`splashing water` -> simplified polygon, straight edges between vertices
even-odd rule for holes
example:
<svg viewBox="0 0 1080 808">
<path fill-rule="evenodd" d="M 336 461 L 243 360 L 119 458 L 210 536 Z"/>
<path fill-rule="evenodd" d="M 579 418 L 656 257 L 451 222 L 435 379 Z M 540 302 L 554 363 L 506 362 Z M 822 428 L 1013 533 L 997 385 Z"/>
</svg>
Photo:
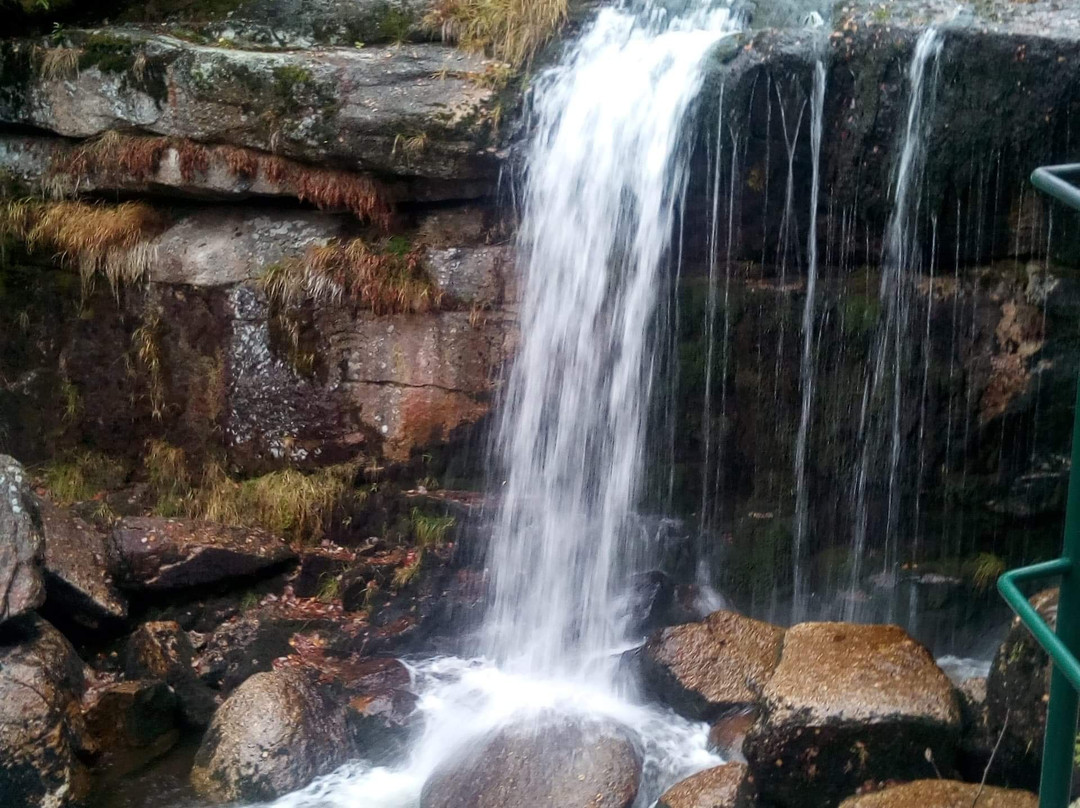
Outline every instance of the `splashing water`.
<svg viewBox="0 0 1080 808">
<path fill-rule="evenodd" d="M 673 781 L 721 761 L 706 749 L 707 725 L 683 720 L 669 711 L 628 701 L 616 694 L 615 667 L 624 635 L 621 603 L 633 572 L 643 569 L 650 551 L 639 530 L 629 529 L 639 491 L 657 338 L 655 321 L 668 263 L 675 220 L 688 183 L 692 113 L 711 46 L 736 28 L 727 6 L 701 0 L 676 16 L 653 2 L 603 10 L 562 64 L 543 75 L 536 86 L 518 261 L 524 275 L 522 343 L 510 378 L 497 435 L 497 461 L 505 477 L 489 562 L 494 594 L 478 659 L 440 658 L 417 664 L 412 671 L 425 728 L 405 763 L 395 769 L 350 765 L 273 804 L 276 808 L 415 807 L 425 780 L 449 755 L 508 722 L 552 711 L 613 719 L 639 737 L 645 766 L 637 806 L 647 806 Z"/>
</svg>

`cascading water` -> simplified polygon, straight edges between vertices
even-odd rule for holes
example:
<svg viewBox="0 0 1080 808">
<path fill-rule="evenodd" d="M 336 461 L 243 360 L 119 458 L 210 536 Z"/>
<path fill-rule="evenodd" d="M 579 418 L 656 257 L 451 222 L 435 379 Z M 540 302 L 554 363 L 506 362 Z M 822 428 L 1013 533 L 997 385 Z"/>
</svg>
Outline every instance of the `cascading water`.
<svg viewBox="0 0 1080 808">
<path fill-rule="evenodd" d="M 495 596 L 486 631 L 486 652 L 505 665 L 536 673 L 600 672 L 604 657 L 622 637 L 616 604 L 630 574 L 641 567 L 646 549 L 631 541 L 627 523 L 638 496 L 657 338 L 653 325 L 677 212 L 689 178 L 688 132 L 684 123 L 701 86 L 703 61 L 711 46 L 733 28 L 727 7 L 705 2 L 678 17 L 651 3 L 637 13 L 606 8 L 563 66 L 546 73 L 537 89 L 519 255 L 525 278 L 521 347 L 513 369 L 499 427 L 498 445 L 506 476 L 490 561 Z"/>
<path fill-rule="evenodd" d="M 885 576 L 894 574 L 895 535 L 900 493 L 898 480 L 901 446 L 900 419 L 903 408 L 905 350 L 909 327 L 909 299 L 918 265 L 916 227 L 926 150 L 927 68 L 935 64 L 943 46 L 938 29 L 928 28 L 917 41 L 908 73 L 910 93 L 902 146 L 894 177 L 893 206 L 886 234 L 885 255 L 879 297 L 885 317 L 878 331 L 863 394 L 858 437 L 862 444 L 856 475 L 851 573 L 851 593 L 846 604 L 844 618 L 853 621 L 857 616 L 855 593 L 862 583 L 868 521 L 868 491 L 871 467 L 877 456 L 877 450 L 887 443 L 889 476 L 884 548 Z M 891 369 L 890 391 L 884 387 Z"/>
<path fill-rule="evenodd" d="M 619 696 L 613 674 L 625 640 L 622 623 L 623 593 L 649 554 L 637 531 L 628 529 L 640 491 L 646 426 L 659 339 L 655 322 L 670 256 L 673 231 L 688 180 L 691 134 L 688 122 L 711 46 L 736 28 L 726 5 L 702 0 L 674 15 L 655 2 L 602 10 L 565 61 L 542 76 L 536 86 L 519 253 L 524 278 L 522 341 L 507 388 L 495 448 L 504 475 L 489 564 L 493 596 L 477 659 L 440 658 L 416 664 L 413 671 L 425 730 L 400 768 L 347 767 L 274 804 L 280 808 L 310 808 L 416 806 L 423 785 L 435 767 L 495 728 L 554 712 L 612 719 L 638 736 L 645 768 L 637 805 L 648 806 L 674 780 L 720 761 L 706 749 L 707 727 Z"/>
</svg>

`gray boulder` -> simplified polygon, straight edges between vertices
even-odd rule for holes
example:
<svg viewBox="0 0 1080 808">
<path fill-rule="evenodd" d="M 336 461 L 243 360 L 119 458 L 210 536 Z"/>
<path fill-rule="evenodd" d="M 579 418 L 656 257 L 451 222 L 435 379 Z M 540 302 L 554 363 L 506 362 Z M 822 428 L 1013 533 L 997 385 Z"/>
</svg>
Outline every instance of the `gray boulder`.
<svg viewBox="0 0 1080 808">
<path fill-rule="evenodd" d="M 44 552 L 40 517 L 37 500 L 30 488 L 29 479 L 19 463 L 7 455 L 0 455 L 0 623 L 34 610 L 44 602 L 46 593 L 42 572 Z"/>
<path fill-rule="evenodd" d="M 198 750 L 191 774 L 191 783 L 201 798 L 215 804 L 268 800 L 302 787 L 317 777 L 333 770 L 352 755 L 343 709 L 327 697 L 314 672 L 301 669 L 287 668 L 256 674 L 242 684 L 219 709 Z"/>
<path fill-rule="evenodd" d="M 635 744 L 621 727 L 609 723 L 562 718 L 511 725 L 473 743 L 438 768 L 424 786 L 420 802 L 421 808 L 530 808 L 546 804 L 563 808 L 629 808 L 637 794 L 640 780 L 641 756 Z"/>
</svg>

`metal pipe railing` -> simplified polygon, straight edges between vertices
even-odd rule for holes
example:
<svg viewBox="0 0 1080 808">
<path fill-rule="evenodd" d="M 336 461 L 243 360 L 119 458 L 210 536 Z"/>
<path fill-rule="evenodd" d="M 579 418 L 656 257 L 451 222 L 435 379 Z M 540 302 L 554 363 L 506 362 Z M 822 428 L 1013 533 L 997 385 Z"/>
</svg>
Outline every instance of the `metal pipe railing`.
<svg viewBox="0 0 1080 808">
<path fill-rule="evenodd" d="M 1080 577 L 1076 573 L 1076 566 L 1080 559 L 1080 383 L 1078 386 L 1073 431 L 1072 456 L 1062 554 L 1060 558 L 1007 572 L 998 581 L 999 591 L 1049 656 L 1053 664 L 1047 713 L 1039 796 L 1040 808 L 1068 808 L 1071 789 L 1074 758 L 1077 742 L 1077 720 L 1080 685 L 1080 663 L 1077 658 L 1080 647 Z M 1066 177 L 1080 178 L 1080 163 L 1038 168 L 1030 178 L 1035 187 L 1067 205 L 1080 211 L 1080 188 L 1067 181 Z M 1052 577 L 1061 578 L 1055 631 L 1043 620 L 1020 590 L 1018 584 Z"/>
</svg>

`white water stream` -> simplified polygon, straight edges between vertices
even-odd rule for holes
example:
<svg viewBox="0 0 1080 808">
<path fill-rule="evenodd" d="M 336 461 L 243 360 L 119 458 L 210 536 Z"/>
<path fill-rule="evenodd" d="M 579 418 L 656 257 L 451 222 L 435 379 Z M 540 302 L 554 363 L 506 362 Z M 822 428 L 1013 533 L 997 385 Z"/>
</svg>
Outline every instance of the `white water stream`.
<svg viewBox="0 0 1080 808">
<path fill-rule="evenodd" d="M 603 9 L 562 63 L 536 80 L 518 262 L 523 273 L 522 340 L 502 406 L 495 461 L 503 471 L 499 511 L 489 564 L 494 597 L 477 659 L 440 658 L 417 664 L 413 672 L 425 728 L 406 761 L 390 769 L 351 765 L 273 804 L 278 808 L 311 808 L 416 806 L 425 780 L 440 763 L 491 730 L 537 713 L 554 711 L 614 719 L 638 737 L 646 765 L 637 805 L 647 805 L 678 778 L 721 761 L 706 750 L 707 727 L 640 703 L 616 688 L 615 666 L 625 643 L 623 602 L 633 573 L 647 568 L 649 549 L 629 524 L 640 493 L 647 416 L 657 359 L 655 317 L 669 263 L 674 222 L 688 183 L 692 115 L 709 49 L 735 28 L 725 3 L 695 0 L 675 14 L 652 2 Z"/>
</svg>

